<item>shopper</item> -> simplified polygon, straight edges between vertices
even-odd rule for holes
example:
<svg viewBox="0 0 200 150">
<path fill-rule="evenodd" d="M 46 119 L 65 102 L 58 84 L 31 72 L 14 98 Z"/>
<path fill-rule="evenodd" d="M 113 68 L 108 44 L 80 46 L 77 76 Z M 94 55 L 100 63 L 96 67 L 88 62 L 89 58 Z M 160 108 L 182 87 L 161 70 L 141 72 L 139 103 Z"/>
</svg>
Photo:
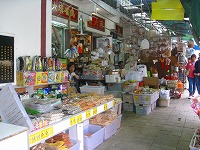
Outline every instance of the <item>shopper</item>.
<svg viewBox="0 0 200 150">
<path fill-rule="evenodd" d="M 78 85 L 79 76 L 75 73 L 75 64 L 71 62 L 68 64 L 69 77 L 69 81 L 71 82 L 75 82 L 75 87 L 78 89 L 79 88 Z"/>
<path fill-rule="evenodd" d="M 198 59 L 195 64 L 195 68 L 194 72 L 196 84 L 198 93 L 200 96 L 200 59 Z"/>
<path fill-rule="evenodd" d="M 189 95 L 188 99 L 191 99 L 192 95 L 193 97 L 196 89 L 196 83 L 194 74 L 195 66 L 196 56 L 194 53 L 191 57 L 190 61 L 188 61 L 188 63 L 186 67 L 187 72 L 188 70 L 188 76 L 187 74 L 189 85 Z"/>
<path fill-rule="evenodd" d="M 194 41 L 193 40 L 189 40 L 188 43 L 188 48 L 186 50 L 186 58 L 190 58 L 192 54 L 196 53 L 195 52 L 194 47 Z"/>
</svg>

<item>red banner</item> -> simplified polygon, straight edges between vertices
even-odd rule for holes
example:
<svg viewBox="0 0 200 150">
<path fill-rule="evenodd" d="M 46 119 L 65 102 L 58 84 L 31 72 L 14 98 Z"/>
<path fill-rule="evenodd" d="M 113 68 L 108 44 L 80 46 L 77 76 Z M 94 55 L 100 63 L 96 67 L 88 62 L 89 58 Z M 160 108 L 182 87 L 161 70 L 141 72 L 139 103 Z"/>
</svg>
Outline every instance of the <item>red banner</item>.
<svg viewBox="0 0 200 150">
<path fill-rule="evenodd" d="M 123 28 L 116 24 L 116 33 L 121 37 L 123 37 Z"/>
<path fill-rule="evenodd" d="M 75 6 L 64 1 L 60 0 L 52 0 L 52 14 L 56 16 L 61 17 L 65 19 L 68 19 L 70 15 L 70 17 L 71 21 L 78 22 L 78 7 Z"/>
<path fill-rule="evenodd" d="M 92 15 L 92 20 L 87 22 L 87 26 L 101 31 L 105 32 L 105 19 L 99 17 L 95 15 Z"/>
</svg>

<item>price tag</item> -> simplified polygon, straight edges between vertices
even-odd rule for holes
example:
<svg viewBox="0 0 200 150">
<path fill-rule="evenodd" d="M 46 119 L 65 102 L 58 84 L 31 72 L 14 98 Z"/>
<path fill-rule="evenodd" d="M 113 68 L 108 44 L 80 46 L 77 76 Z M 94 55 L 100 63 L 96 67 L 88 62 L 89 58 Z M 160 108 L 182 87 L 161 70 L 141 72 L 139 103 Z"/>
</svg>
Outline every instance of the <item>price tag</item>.
<svg viewBox="0 0 200 150">
<path fill-rule="evenodd" d="M 108 109 L 108 105 L 106 104 L 104 104 L 104 111 Z"/>
<path fill-rule="evenodd" d="M 93 108 L 93 115 L 96 115 L 97 113 L 97 108 Z"/>
<path fill-rule="evenodd" d="M 89 110 L 87 111 L 86 112 L 86 117 L 87 119 L 91 117 L 91 111 Z"/>
<path fill-rule="evenodd" d="M 51 136 L 54 134 L 53 126 L 50 127 L 45 129 L 40 131 L 41 132 L 38 132 L 29 136 L 29 144 L 32 145 Z"/>
<path fill-rule="evenodd" d="M 146 101 L 149 101 L 149 96 L 146 96 Z"/>
<path fill-rule="evenodd" d="M 29 144 L 32 145 L 40 141 L 41 139 L 41 138 L 40 134 L 41 136 L 40 132 L 38 132 L 29 136 Z"/>
<path fill-rule="evenodd" d="M 115 101 L 113 99 L 112 104 L 113 108 L 115 105 Z"/>
<path fill-rule="evenodd" d="M 135 96 L 134 99 L 136 101 L 138 101 L 139 97 L 137 96 Z"/>
<path fill-rule="evenodd" d="M 75 116 L 73 117 L 71 117 L 70 120 L 70 126 L 72 126 L 76 124 L 77 124 L 77 117 Z"/>
<path fill-rule="evenodd" d="M 81 114 L 77 116 L 77 123 L 81 123 L 82 121 L 82 114 Z"/>
</svg>

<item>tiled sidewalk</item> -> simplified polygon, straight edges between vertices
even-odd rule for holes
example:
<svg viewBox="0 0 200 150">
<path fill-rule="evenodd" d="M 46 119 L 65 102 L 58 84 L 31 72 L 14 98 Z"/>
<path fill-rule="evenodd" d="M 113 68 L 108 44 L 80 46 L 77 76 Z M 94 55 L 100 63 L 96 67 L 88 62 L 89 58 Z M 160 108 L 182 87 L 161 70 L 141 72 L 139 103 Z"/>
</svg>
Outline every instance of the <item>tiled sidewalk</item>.
<svg viewBox="0 0 200 150">
<path fill-rule="evenodd" d="M 190 141 L 193 135 L 196 128 L 200 127 L 200 122 L 198 116 L 195 114 L 190 106 L 190 101 L 183 96 L 183 98 L 178 100 L 171 100 L 170 107 L 164 108 L 158 107 L 152 112 L 147 116 L 139 116 L 134 113 L 130 112 L 123 112 L 122 123 L 121 127 L 116 134 L 99 146 L 96 150 L 188 150 Z"/>
</svg>

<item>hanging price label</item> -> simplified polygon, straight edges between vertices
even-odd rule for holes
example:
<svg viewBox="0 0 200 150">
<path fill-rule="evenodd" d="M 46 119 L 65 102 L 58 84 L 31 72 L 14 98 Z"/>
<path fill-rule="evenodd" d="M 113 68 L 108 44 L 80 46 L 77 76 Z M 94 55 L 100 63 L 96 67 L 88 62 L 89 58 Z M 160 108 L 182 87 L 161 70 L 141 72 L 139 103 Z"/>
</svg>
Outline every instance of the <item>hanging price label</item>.
<svg viewBox="0 0 200 150">
<path fill-rule="evenodd" d="M 138 101 L 139 99 L 138 95 L 137 97 L 136 95 L 134 98 L 135 101 Z"/>
<path fill-rule="evenodd" d="M 104 111 L 108 109 L 108 105 L 106 104 L 104 104 Z"/>
<path fill-rule="evenodd" d="M 50 126 L 52 127 L 46 128 L 46 129 L 41 131 L 42 135 L 43 133 L 44 135 L 42 139 L 42 140 L 51 136 L 55 134 L 54 133 L 53 126 Z"/>
<path fill-rule="evenodd" d="M 76 116 L 72 117 L 70 119 L 70 126 L 72 126 L 76 124 L 77 124 L 77 120 Z"/>
<path fill-rule="evenodd" d="M 93 108 L 93 115 L 96 115 L 97 113 L 97 108 Z"/>
<path fill-rule="evenodd" d="M 146 101 L 149 101 L 150 98 L 148 97 L 150 96 L 146 96 Z"/>
<path fill-rule="evenodd" d="M 87 119 L 91 117 L 91 111 L 89 110 L 87 111 L 86 112 L 86 117 Z"/>
<path fill-rule="evenodd" d="M 53 126 L 52 126 L 48 128 L 47 128 L 36 133 L 29 136 L 29 144 L 32 145 L 51 136 L 54 134 Z"/>
<path fill-rule="evenodd" d="M 82 114 L 81 114 L 77 116 L 77 123 L 81 123 L 82 121 Z"/>
<path fill-rule="evenodd" d="M 29 136 L 29 144 L 32 145 L 38 142 L 40 142 L 41 139 L 40 134 L 41 136 L 40 132 L 38 132 Z"/>
</svg>

